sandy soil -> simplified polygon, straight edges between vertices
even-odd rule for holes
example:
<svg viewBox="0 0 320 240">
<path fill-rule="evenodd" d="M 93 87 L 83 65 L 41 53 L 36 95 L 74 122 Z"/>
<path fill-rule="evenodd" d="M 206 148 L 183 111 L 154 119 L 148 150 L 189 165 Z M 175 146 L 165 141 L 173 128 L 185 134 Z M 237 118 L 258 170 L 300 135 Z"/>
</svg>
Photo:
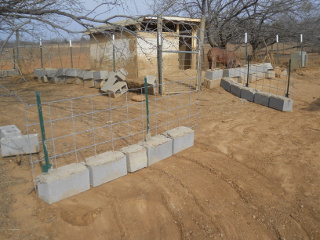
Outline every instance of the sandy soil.
<svg viewBox="0 0 320 240">
<path fill-rule="evenodd" d="M 228 239 L 320 239 L 320 90 L 319 69 L 306 69 L 301 72 L 296 83 L 294 108 L 293 112 L 281 112 L 241 100 L 220 88 L 202 91 L 200 97 L 200 127 L 196 131 L 195 146 L 142 170 L 57 203 L 49 205 L 40 200 L 33 188 L 28 160 L 24 158 L 1 158 L 0 166 L 0 239 L 78 239 Z M 88 95 L 94 90 L 67 85 L 62 88 L 56 85 L 38 85 L 34 82 L 15 84 L 15 90 L 20 93 L 31 92 L 38 88 L 50 94 L 65 97 Z M 22 105 L 13 97 L 6 97 L 6 101 L 0 101 L 0 125 L 15 124 L 23 129 Z"/>
</svg>

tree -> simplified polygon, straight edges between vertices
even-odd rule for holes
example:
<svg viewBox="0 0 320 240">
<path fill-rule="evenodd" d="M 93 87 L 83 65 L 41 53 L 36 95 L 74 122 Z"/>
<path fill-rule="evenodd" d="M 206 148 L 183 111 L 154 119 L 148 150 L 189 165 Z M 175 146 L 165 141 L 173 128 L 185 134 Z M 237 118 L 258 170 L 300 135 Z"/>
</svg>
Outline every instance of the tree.
<svg viewBox="0 0 320 240">
<path fill-rule="evenodd" d="M 27 33 L 33 34 L 37 31 L 52 31 L 61 30 L 70 33 L 77 33 L 83 31 L 77 31 L 70 29 L 70 24 L 74 22 L 82 26 L 84 30 L 93 27 L 97 23 L 105 23 L 109 22 L 113 19 L 120 17 L 130 18 L 125 15 L 113 15 L 106 18 L 114 8 L 121 6 L 125 8 L 126 6 L 125 0 L 96 0 L 91 3 L 93 7 L 86 6 L 83 2 L 76 0 L 1 0 L 0 5 L 0 36 L 6 37 L 2 39 L 2 44 L 0 47 L 0 51 L 2 51 L 3 47 L 17 30 Z"/>
<path fill-rule="evenodd" d="M 254 52 L 261 48 L 274 43 L 276 34 L 281 34 L 283 38 L 291 41 L 301 33 L 311 32 L 311 29 L 315 30 L 319 26 L 315 24 L 319 18 L 319 1 L 313 0 L 220 0 L 163 0 L 152 3 L 154 7 L 159 13 L 160 8 L 167 14 L 176 14 L 191 17 L 199 17 L 202 15 L 206 15 L 206 31 L 207 39 L 211 46 L 224 47 L 230 42 L 239 43 L 243 43 L 245 31 L 249 33 L 249 41 L 252 46 Z"/>
</svg>

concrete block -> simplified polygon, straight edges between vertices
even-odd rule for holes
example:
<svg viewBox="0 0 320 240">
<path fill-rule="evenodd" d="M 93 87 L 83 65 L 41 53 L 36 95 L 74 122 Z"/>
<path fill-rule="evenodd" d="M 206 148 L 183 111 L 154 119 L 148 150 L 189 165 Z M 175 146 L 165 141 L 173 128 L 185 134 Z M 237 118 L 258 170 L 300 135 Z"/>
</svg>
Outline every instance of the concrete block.
<svg viewBox="0 0 320 240">
<path fill-rule="evenodd" d="M 51 77 L 53 78 L 48 78 L 49 82 L 56 84 L 62 82 L 61 79 L 62 78 L 56 77 Z"/>
<path fill-rule="evenodd" d="M 241 68 L 232 68 L 228 69 L 229 71 L 229 77 L 236 77 L 241 76 L 241 70 L 242 72 Z"/>
<path fill-rule="evenodd" d="M 128 74 L 128 72 L 123 68 L 119 69 L 116 73 L 116 75 L 119 79 L 120 77 L 120 80 L 125 81 Z"/>
<path fill-rule="evenodd" d="M 127 174 L 127 168 L 126 157 L 122 152 L 118 151 L 110 151 L 94 156 L 90 157 L 85 160 L 86 165 L 89 170 L 90 176 L 90 185 L 94 187 L 98 186 L 107 182 L 114 180 Z"/>
<path fill-rule="evenodd" d="M 173 155 L 172 149 L 173 151 L 172 143 L 173 145 L 173 140 L 162 135 L 157 135 L 153 137 L 152 137 L 148 140 L 142 143 L 142 147 L 143 146 L 147 149 L 148 165 L 149 166 L 164 159 L 169 157 Z"/>
<path fill-rule="evenodd" d="M 271 95 L 269 99 L 269 107 L 272 108 L 282 111 L 292 111 L 293 105 L 293 100 L 289 98 L 284 97 L 275 95 Z"/>
<path fill-rule="evenodd" d="M 275 77 L 275 71 L 271 70 L 268 70 L 265 74 L 265 78 L 268 79 L 274 79 Z"/>
<path fill-rule="evenodd" d="M 34 71 L 34 75 L 38 77 L 39 78 L 40 78 L 46 75 L 46 73 L 45 69 L 41 68 L 35 68 Z"/>
<path fill-rule="evenodd" d="M 89 79 L 85 80 L 83 80 L 83 86 L 86 87 L 90 88 L 94 88 L 94 81 L 91 79 L 87 80 Z"/>
<path fill-rule="evenodd" d="M 211 80 L 205 79 L 205 87 L 209 89 L 212 89 L 220 86 L 221 79 L 217 79 Z"/>
<path fill-rule="evenodd" d="M 2 78 L 7 77 L 7 73 L 6 70 L 0 70 L 0 77 Z"/>
<path fill-rule="evenodd" d="M 8 78 L 10 76 L 15 76 L 20 74 L 18 70 L 16 69 L 8 69 L 10 70 L 6 70 Z"/>
<path fill-rule="evenodd" d="M 49 81 L 48 77 L 45 75 L 42 77 L 38 77 L 38 83 L 48 83 Z"/>
<path fill-rule="evenodd" d="M 257 92 L 256 94 L 255 92 L 254 103 L 255 103 L 265 106 L 267 106 L 268 108 L 269 104 L 269 99 L 271 95 L 271 94 L 263 92 Z"/>
<path fill-rule="evenodd" d="M 65 80 L 66 78 L 66 83 L 69 84 L 75 84 L 76 83 L 76 79 L 78 78 L 74 77 L 67 77 L 66 75 Z"/>
<path fill-rule="evenodd" d="M 99 89 L 101 88 L 101 84 L 102 80 L 101 79 L 99 80 L 93 80 L 94 88 Z"/>
<path fill-rule="evenodd" d="M 151 75 L 146 75 L 145 79 L 146 78 L 147 79 L 148 89 L 148 93 L 152 95 L 153 95 L 157 94 L 158 90 L 157 89 L 157 84 L 156 77 Z"/>
<path fill-rule="evenodd" d="M 96 71 L 94 72 L 93 73 L 93 80 L 98 80 L 107 79 L 109 74 L 108 71 Z"/>
<path fill-rule="evenodd" d="M 70 77 L 77 77 L 78 75 L 78 70 L 77 69 L 69 68 L 65 70 L 65 76 Z"/>
<path fill-rule="evenodd" d="M 82 164 L 78 163 L 74 163 L 58 168 L 49 170 L 48 174 L 42 174 L 37 177 L 37 182 L 38 196 L 43 200 L 49 204 L 55 203 L 67 198 L 88 190 L 90 189 L 89 170 Z"/>
<path fill-rule="evenodd" d="M 66 70 L 68 69 L 64 68 L 59 68 L 61 69 L 58 69 L 55 76 L 58 77 L 62 77 L 66 76 Z"/>
<path fill-rule="evenodd" d="M 106 85 L 105 83 L 101 89 L 101 91 L 103 91 L 110 94 L 111 97 L 116 98 L 120 96 L 124 93 L 128 91 L 128 87 L 126 82 L 118 82 L 113 85 L 109 86 L 107 81 Z"/>
<path fill-rule="evenodd" d="M 233 81 L 229 78 L 222 78 L 220 82 L 220 86 L 226 90 L 226 91 L 230 92 L 231 90 L 231 84 L 235 82 Z"/>
<path fill-rule="evenodd" d="M 229 70 L 227 69 L 223 69 L 223 73 L 222 78 L 227 77 L 229 77 Z"/>
<path fill-rule="evenodd" d="M 148 163 L 147 153 L 146 148 L 143 147 L 143 146 L 136 144 L 135 145 L 131 145 L 127 147 L 125 147 L 119 150 L 120 151 L 125 154 L 126 157 L 127 169 L 128 172 L 134 172 L 140 169 L 147 167 Z"/>
<path fill-rule="evenodd" d="M 156 85 L 157 81 L 156 83 L 156 77 L 151 75 L 146 75 L 145 77 L 147 80 L 147 84 L 154 85 Z"/>
<path fill-rule="evenodd" d="M 263 63 L 264 66 L 266 70 L 273 70 L 274 69 L 271 63 Z"/>
<path fill-rule="evenodd" d="M 39 145 L 38 134 L 31 134 L 29 135 L 25 135 L 12 137 L 8 138 L 1 138 L 1 147 L 2 157 L 19 155 L 24 154 L 38 153 L 40 148 Z"/>
<path fill-rule="evenodd" d="M 193 146 L 194 144 L 194 130 L 193 130 L 190 128 L 183 126 L 182 126 L 166 131 L 163 135 L 173 140 L 173 150 L 172 148 L 173 154 L 175 154 L 188 148 Z"/>
<path fill-rule="evenodd" d="M 110 72 L 109 75 L 108 79 L 101 82 L 100 87 L 101 85 L 101 91 L 105 92 L 109 92 L 107 91 L 112 88 L 112 86 L 116 83 L 117 79 L 116 74 L 114 72 Z"/>
<path fill-rule="evenodd" d="M 91 71 L 83 71 L 79 74 L 77 75 L 84 80 L 89 80 L 93 79 L 93 72 Z"/>
<path fill-rule="evenodd" d="M 21 136 L 21 131 L 14 125 L 9 125 L 5 126 L 1 126 L 0 129 L 0 139 L 3 138 L 9 138 L 19 136 Z"/>
<path fill-rule="evenodd" d="M 245 87 L 241 84 L 235 82 L 231 84 L 230 88 L 230 92 L 234 95 L 240 98 L 241 96 L 241 89 Z"/>
<path fill-rule="evenodd" d="M 83 80 L 82 79 L 77 77 L 75 83 L 77 85 L 83 85 Z"/>
<path fill-rule="evenodd" d="M 212 70 L 214 71 L 207 70 L 205 73 L 205 79 L 210 80 L 221 79 L 223 76 L 223 71 L 225 71 L 221 69 L 219 70 Z"/>
<path fill-rule="evenodd" d="M 241 90 L 241 98 L 248 100 L 246 101 L 254 102 L 254 98 L 255 94 L 256 93 L 259 91 L 253 88 L 247 87 L 243 87 Z"/>
<path fill-rule="evenodd" d="M 48 78 L 52 78 L 56 76 L 57 70 L 56 69 L 46 68 L 45 70 L 45 74 Z"/>
</svg>

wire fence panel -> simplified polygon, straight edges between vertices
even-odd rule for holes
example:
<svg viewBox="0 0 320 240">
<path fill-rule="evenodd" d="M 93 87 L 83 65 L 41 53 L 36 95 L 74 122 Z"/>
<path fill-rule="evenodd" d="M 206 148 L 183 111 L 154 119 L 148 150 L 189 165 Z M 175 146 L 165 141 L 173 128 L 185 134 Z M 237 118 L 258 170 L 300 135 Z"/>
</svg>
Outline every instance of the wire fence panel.
<svg viewBox="0 0 320 240">
<path fill-rule="evenodd" d="M 160 30 L 159 35 L 158 48 L 160 49 L 160 53 L 158 59 L 160 65 L 161 73 L 160 77 L 165 87 L 161 92 L 165 94 L 172 94 L 187 91 L 191 88 L 196 89 L 198 80 L 201 76 L 198 76 L 198 68 L 202 67 L 198 64 L 201 53 L 200 50 L 200 43 L 198 35 L 199 26 L 199 22 L 177 22 L 167 21 L 162 24 L 163 26 Z"/>
<path fill-rule="evenodd" d="M 103 152 L 119 150 L 121 148 L 132 144 L 136 144 L 146 139 L 147 131 L 146 121 L 147 115 L 145 102 L 135 102 L 131 100 L 132 96 L 144 92 L 144 87 L 126 92 L 120 98 L 112 98 L 106 94 L 102 94 L 41 103 L 46 135 L 46 144 L 50 161 L 54 168 L 60 167 L 64 165 L 76 162 L 83 162 L 86 158 Z M 152 136 L 163 133 L 165 131 L 180 126 L 186 126 L 196 129 L 198 125 L 199 110 L 198 99 L 199 92 L 190 88 L 189 90 L 182 93 L 167 96 L 155 95 L 149 95 L 150 123 L 150 132 Z M 41 135 L 40 125 L 38 118 L 38 106 L 35 104 L 25 106 L 26 124 L 27 133 L 37 133 Z M 33 179 L 36 180 L 36 176 L 42 172 L 40 167 L 45 161 L 43 151 L 38 155 L 30 155 Z"/>
</svg>

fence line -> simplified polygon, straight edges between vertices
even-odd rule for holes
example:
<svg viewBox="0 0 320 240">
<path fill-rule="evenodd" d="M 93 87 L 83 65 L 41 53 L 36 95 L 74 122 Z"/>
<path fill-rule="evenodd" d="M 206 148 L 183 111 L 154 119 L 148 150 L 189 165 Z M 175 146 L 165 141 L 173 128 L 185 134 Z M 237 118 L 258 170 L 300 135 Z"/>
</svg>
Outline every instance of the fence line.
<svg viewBox="0 0 320 240">
<path fill-rule="evenodd" d="M 107 94 L 99 94 L 95 95 L 41 103 L 44 121 L 45 130 L 47 134 L 46 144 L 50 161 L 55 168 L 74 162 L 82 162 L 88 157 L 107 151 L 114 151 L 131 144 L 135 144 L 146 139 L 147 134 L 146 123 L 146 115 L 145 102 L 134 102 L 130 100 L 133 95 L 138 92 L 143 96 L 144 87 L 136 89 L 132 89 L 119 98 L 112 98 Z M 199 92 L 190 87 L 189 91 L 185 91 L 177 94 L 169 95 L 149 95 L 150 125 L 150 132 L 152 136 L 159 134 L 178 126 L 187 126 L 197 130 L 198 125 L 199 105 Z M 25 105 L 25 113 L 27 133 L 38 133 L 40 137 L 40 125 L 37 119 L 37 104 Z M 34 182 L 41 171 L 39 165 L 43 164 L 45 160 L 42 152 L 38 155 L 30 155 L 31 170 Z M 168 84 L 177 84 L 180 82 L 173 82 Z"/>
</svg>

